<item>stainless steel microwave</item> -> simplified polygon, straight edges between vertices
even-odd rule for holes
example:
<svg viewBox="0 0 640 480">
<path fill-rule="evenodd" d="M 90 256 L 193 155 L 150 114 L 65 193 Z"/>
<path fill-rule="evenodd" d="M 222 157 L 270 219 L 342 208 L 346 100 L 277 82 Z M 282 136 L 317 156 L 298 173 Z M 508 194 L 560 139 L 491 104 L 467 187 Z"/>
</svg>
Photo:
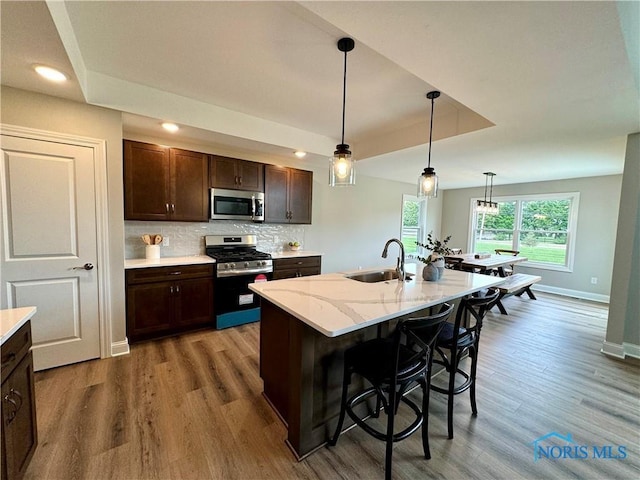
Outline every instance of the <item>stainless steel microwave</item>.
<svg viewBox="0 0 640 480">
<path fill-rule="evenodd" d="M 257 222 L 264 222 L 264 193 L 260 192 L 252 192 L 214 188 L 210 188 L 211 208 L 211 219 L 218 220 L 245 220 Z"/>
</svg>

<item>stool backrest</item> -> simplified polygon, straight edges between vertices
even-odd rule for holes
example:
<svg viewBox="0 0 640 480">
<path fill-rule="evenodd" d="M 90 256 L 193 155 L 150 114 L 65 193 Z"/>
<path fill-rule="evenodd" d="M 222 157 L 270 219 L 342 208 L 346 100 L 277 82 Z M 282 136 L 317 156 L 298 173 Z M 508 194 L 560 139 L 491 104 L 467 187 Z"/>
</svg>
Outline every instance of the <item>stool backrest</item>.
<svg viewBox="0 0 640 480">
<path fill-rule="evenodd" d="M 488 310 L 488 306 L 497 299 L 500 293 L 498 289 L 491 288 L 484 292 L 478 293 L 473 296 L 467 297 L 462 300 L 458 308 L 454 325 L 454 335 L 452 341 L 454 345 L 468 337 L 477 335 L 482 327 L 483 318 Z M 464 315 L 468 313 L 475 320 L 473 324 L 463 326 L 462 324 L 466 319 Z M 460 331 L 460 327 L 463 327 L 463 332 Z"/>
<path fill-rule="evenodd" d="M 437 314 L 421 317 L 415 317 L 400 321 L 395 331 L 406 336 L 407 343 L 414 346 L 414 353 L 408 361 L 413 361 L 422 357 L 430 357 L 432 352 L 434 343 L 444 324 L 454 309 L 453 305 L 445 303 L 440 308 Z"/>
<path fill-rule="evenodd" d="M 515 250 L 503 249 L 495 249 L 495 253 L 499 255 L 505 254 L 508 255 L 516 256 L 519 255 L 520 252 Z"/>
</svg>

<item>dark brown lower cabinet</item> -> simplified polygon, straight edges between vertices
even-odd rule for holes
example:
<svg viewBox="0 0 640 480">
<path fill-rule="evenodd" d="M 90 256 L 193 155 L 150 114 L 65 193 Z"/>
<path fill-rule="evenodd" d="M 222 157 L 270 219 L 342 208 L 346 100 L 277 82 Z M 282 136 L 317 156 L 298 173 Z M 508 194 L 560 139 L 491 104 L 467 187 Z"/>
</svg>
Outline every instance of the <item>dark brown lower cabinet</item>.
<svg viewBox="0 0 640 480">
<path fill-rule="evenodd" d="M 1 387 L 2 405 L 2 480 L 18 480 L 22 478 L 37 446 L 37 431 L 32 353 L 30 349 L 31 343 L 31 326 L 29 320 L 2 345 L 2 383 Z"/>
<path fill-rule="evenodd" d="M 213 304 L 214 298 L 213 275 L 213 265 L 189 265 L 184 266 L 131 269 L 126 271 L 127 309 L 127 336 L 131 342 L 178 333 L 191 329 L 209 325 L 213 326 L 214 316 Z"/>
<path fill-rule="evenodd" d="M 308 257 L 295 257 L 275 259 L 273 261 L 273 279 L 275 280 L 287 278 L 291 278 L 314 275 L 319 275 L 321 272 L 321 256 L 310 256 Z"/>
</svg>

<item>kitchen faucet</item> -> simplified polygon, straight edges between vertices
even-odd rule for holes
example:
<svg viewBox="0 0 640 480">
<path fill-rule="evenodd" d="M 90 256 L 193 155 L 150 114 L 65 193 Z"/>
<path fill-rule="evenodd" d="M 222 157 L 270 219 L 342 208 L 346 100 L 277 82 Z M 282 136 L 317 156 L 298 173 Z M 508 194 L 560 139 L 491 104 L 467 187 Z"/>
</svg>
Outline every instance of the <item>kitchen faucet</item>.
<svg viewBox="0 0 640 480">
<path fill-rule="evenodd" d="M 398 244 L 400 248 L 400 255 L 397 260 L 396 271 L 398 275 L 398 279 L 400 282 L 404 282 L 406 276 L 405 267 L 405 252 L 403 243 L 397 238 L 392 238 L 387 241 L 384 247 L 382 254 L 382 258 L 387 258 L 389 245 L 394 242 Z"/>
</svg>

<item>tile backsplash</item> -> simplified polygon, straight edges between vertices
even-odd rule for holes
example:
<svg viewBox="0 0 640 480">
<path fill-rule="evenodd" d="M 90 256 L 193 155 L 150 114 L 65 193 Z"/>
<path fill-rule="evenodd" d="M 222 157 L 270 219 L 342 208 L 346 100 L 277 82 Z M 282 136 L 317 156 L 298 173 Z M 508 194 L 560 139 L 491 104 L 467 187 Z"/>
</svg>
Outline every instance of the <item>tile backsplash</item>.
<svg viewBox="0 0 640 480">
<path fill-rule="evenodd" d="M 205 253 L 204 235 L 233 235 L 252 234 L 257 236 L 257 246 L 258 250 L 271 253 L 283 251 L 289 241 L 297 241 L 304 245 L 306 225 L 270 224 L 260 224 L 249 222 L 237 222 L 225 220 L 205 223 L 173 222 L 141 221 L 125 221 L 125 259 L 144 258 L 145 254 L 145 247 L 141 238 L 142 234 L 160 234 L 166 239 L 161 246 L 161 257 L 197 255 Z"/>
</svg>

